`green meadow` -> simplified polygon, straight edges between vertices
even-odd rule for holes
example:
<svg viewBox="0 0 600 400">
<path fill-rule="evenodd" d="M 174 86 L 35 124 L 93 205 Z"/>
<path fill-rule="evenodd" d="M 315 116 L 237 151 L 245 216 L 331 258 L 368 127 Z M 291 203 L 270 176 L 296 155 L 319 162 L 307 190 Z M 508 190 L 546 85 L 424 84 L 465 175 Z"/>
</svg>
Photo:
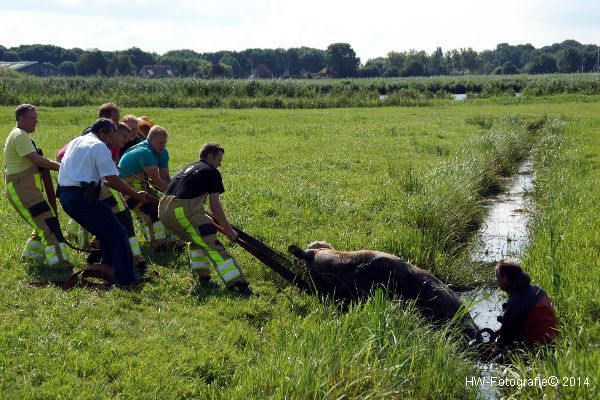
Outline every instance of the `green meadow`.
<svg viewBox="0 0 600 400">
<path fill-rule="evenodd" d="M 282 252 L 292 243 L 303 247 L 312 240 L 326 240 L 340 250 L 376 249 L 401 256 L 459 289 L 493 285 L 493 270 L 467 262 L 472 237 L 485 217 L 484 198 L 503 190 L 500 177 L 514 173 L 520 160 L 532 154 L 536 176 L 535 211 L 531 228 L 532 240 L 523 257 L 523 266 L 547 292 L 557 309 L 561 332 L 555 350 L 515 357 L 509 376 L 532 377 L 580 377 L 579 384 L 551 387 L 502 387 L 502 395 L 522 398 L 598 399 L 600 320 L 600 188 L 600 140 L 597 104 L 556 97 L 509 104 L 502 98 L 461 102 L 435 101 L 425 107 L 332 108 L 319 110 L 122 108 L 122 114 L 145 115 L 168 130 L 172 172 L 197 158 L 199 149 L 205 141 L 216 141 L 226 148 L 222 171 L 226 190 L 221 199 L 231 222 Z M 101 293 L 78 289 L 67 293 L 55 288 L 28 288 L 28 281 L 55 276 L 42 265 L 21 263 L 19 255 L 30 232 L 3 196 L 0 200 L 0 399 L 78 398 L 209 399 L 477 398 L 477 388 L 465 384 L 466 377 L 477 376 L 476 360 L 457 331 L 436 329 L 425 322 L 413 305 L 378 296 L 343 313 L 336 306 L 294 289 L 238 246 L 221 239 L 243 268 L 256 295 L 237 298 L 216 284 L 193 296 L 186 295 L 191 281 L 188 254 L 154 254 L 148 246 L 142 246 L 151 268 L 161 274 L 138 293 L 117 290 Z M 96 119 L 97 107 L 40 108 L 35 141 L 49 157 Z M 13 106 L 0 108 L 0 131 L 8 133 L 14 125 Z M 84 256 L 68 250 L 77 265 L 83 267 Z"/>
</svg>

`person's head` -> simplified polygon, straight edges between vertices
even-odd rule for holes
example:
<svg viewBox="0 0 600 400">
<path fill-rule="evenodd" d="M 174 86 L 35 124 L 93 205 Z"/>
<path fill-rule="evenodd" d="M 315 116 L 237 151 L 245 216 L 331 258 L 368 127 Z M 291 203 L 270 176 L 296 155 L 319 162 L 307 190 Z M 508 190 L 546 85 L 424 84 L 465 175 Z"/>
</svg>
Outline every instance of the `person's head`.
<svg viewBox="0 0 600 400">
<path fill-rule="evenodd" d="M 139 127 L 139 123 L 137 117 L 131 114 L 128 114 L 123 118 L 122 122 L 128 126 L 130 130 L 128 141 L 133 141 L 138 134 Z"/>
<path fill-rule="evenodd" d="M 121 149 L 122 149 L 129 140 L 130 130 L 128 125 L 122 122 L 117 125 L 116 132 L 110 146 Z"/>
<path fill-rule="evenodd" d="M 148 134 L 147 139 L 153 149 L 157 153 L 161 153 L 166 147 L 168 137 L 168 133 L 165 129 L 158 125 L 154 125 L 150 130 Z"/>
<path fill-rule="evenodd" d="M 119 107 L 115 104 L 111 102 L 101 105 L 99 112 L 99 118 L 106 118 L 111 120 L 116 124 L 118 124 L 120 119 L 120 111 Z"/>
<path fill-rule="evenodd" d="M 150 130 L 154 125 L 154 123 L 146 117 L 142 116 L 143 117 L 138 118 L 139 128 L 139 136 L 145 139 L 146 139 Z"/>
<path fill-rule="evenodd" d="M 15 110 L 15 115 L 18 127 L 29 133 L 34 132 L 37 124 L 37 119 L 38 115 L 36 107 L 30 104 L 20 104 Z"/>
<path fill-rule="evenodd" d="M 91 132 L 95 135 L 106 144 L 112 145 L 117 128 L 115 123 L 111 120 L 106 118 L 100 118 L 91 126 Z"/>
<path fill-rule="evenodd" d="M 200 159 L 206 162 L 210 165 L 216 168 L 220 166 L 224 155 L 225 149 L 218 144 L 211 142 L 207 142 L 209 143 L 204 144 L 200 151 Z"/>
<path fill-rule="evenodd" d="M 522 268 L 520 266 L 516 261 L 505 259 L 498 261 L 495 268 L 495 274 L 497 283 L 500 289 L 508 293 L 513 283 L 523 272 Z"/>
</svg>

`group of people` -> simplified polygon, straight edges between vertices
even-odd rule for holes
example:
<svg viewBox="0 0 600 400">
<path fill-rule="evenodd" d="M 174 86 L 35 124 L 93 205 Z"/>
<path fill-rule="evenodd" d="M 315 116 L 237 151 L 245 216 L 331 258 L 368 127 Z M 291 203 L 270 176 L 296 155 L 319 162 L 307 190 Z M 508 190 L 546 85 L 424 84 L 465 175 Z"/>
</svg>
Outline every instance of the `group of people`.
<svg viewBox="0 0 600 400">
<path fill-rule="evenodd" d="M 146 263 L 135 234 L 132 212 L 141 220 L 145 237 L 153 249 L 160 250 L 171 240 L 176 247 L 189 243 L 191 268 L 194 279 L 190 291 L 195 291 L 210 281 L 212 266 L 228 290 L 246 294 L 252 293 L 247 280 L 238 264 L 217 239 L 215 222 L 222 227 L 227 237 L 235 242 L 238 233 L 230 226 L 219 197 L 225 191 L 219 170 L 226 150 L 212 141 L 202 146 L 198 160 L 184 167 L 172 178 L 169 172 L 168 132 L 162 127 L 154 124 L 147 118 L 127 115 L 120 121 L 120 109 L 110 102 L 101 106 L 98 119 L 57 153 L 57 162 L 44 157 L 31 137 L 36 128 L 38 115 L 37 107 L 24 103 L 15 109 L 16 125 L 7 137 L 4 148 L 6 190 L 9 201 L 18 213 L 34 230 L 23 251 L 23 257 L 44 257 L 53 269 L 72 272 L 73 267 L 66 251 L 66 243 L 55 210 L 50 205 L 43 192 L 40 170 L 58 170 L 57 195 L 64 210 L 71 218 L 67 231 L 75 238 L 83 238 L 88 232 L 96 237 L 99 245 L 101 263 L 112 266 L 117 287 L 138 289 L 141 276 L 146 272 Z M 556 335 L 556 318 L 548 297 L 538 286 L 531 285 L 529 277 L 515 261 L 503 260 L 496 265 L 496 278 L 499 288 L 508 293 L 509 298 L 499 319 L 502 324 L 494 343 L 498 352 L 516 342 L 535 344 L 552 342 Z M 161 193 L 160 200 L 152 195 L 154 189 Z M 204 208 L 208 199 L 210 214 Z"/>
<path fill-rule="evenodd" d="M 226 151 L 218 144 L 209 142 L 202 147 L 199 160 L 185 167 L 172 179 L 169 172 L 168 133 L 164 128 L 151 122 L 148 118 L 126 115 L 121 121 L 119 108 L 111 102 L 101 106 L 98 119 L 58 152 L 55 161 L 45 158 L 31 137 L 37 125 L 38 112 L 35 106 L 28 104 L 19 105 L 15 111 L 16 125 L 9 135 L 4 146 L 6 190 L 10 202 L 19 214 L 35 230 L 23 249 L 23 256 L 32 258 L 45 257 L 50 267 L 60 271 L 72 272 L 73 266 L 66 251 L 66 240 L 61 230 L 57 215 L 44 194 L 40 170 L 58 170 L 58 185 L 56 194 L 64 211 L 71 217 L 67 229 L 67 236 L 78 239 L 79 244 L 85 243 L 85 238 L 93 235 L 98 244 L 101 263 L 112 266 L 117 287 L 136 290 L 147 267 L 135 234 L 132 212 L 141 220 L 145 237 L 153 249 L 178 248 L 190 243 L 190 260 L 194 281 L 191 288 L 192 292 L 210 280 L 212 265 L 228 290 L 246 294 L 252 293 L 247 280 L 236 262 L 216 238 L 215 221 L 232 241 L 237 239 L 237 234 L 228 221 L 219 198 L 224 191 L 221 175 L 218 169 Z M 207 197 L 212 215 L 208 216 L 204 207 Z M 154 197 L 154 190 L 161 194 Z"/>
</svg>

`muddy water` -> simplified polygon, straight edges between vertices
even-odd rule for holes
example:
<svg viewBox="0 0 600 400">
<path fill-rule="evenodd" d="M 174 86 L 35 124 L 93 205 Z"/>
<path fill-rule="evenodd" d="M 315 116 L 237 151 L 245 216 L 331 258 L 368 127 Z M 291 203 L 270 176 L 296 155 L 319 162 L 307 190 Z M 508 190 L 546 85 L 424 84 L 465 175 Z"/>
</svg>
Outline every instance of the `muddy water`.
<svg viewBox="0 0 600 400">
<path fill-rule="evenodd" d="M 489 212 L 487 218 L 477 234 L 477 245 L 471 256 L 471 261 L 480 261 L 491 262 L 506 258 L 520 260 L 522 252 L 529 241 L 528 225 L 530 220 L 532 205 L 528 195 L 534 190 L 534 182 L 531 161 L 527 160 L 520 167 L 516 174 L 506 179 L 504 183 L 508 189 L 505 193 L 490 199 L 488 204 Z M 496 330 L 501 326 L 496 319 L 501 312 L 501 305 L 504 300 L 504 296 L 499 290 L 487 289 L 480 289 L 463 293 L 461 296 L 466 305 L 472 304 L 471 316 L 480 329 L 486 327 Z M 489 383 L 479 386 L 478 399 L 499 399 L 501 394 L 496 387 L 491 386 L 489 378 L 497 371 L 498 365 L 491 363 L 478 365 L 481 377 Z"/>
</svg>

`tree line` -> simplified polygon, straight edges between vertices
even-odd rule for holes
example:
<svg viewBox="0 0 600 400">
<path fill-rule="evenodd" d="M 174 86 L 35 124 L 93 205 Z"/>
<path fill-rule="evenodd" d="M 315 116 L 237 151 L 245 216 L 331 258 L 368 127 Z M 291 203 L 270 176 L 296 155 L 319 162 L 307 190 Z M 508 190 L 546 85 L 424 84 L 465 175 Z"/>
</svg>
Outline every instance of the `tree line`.
<svg viewBox="0 0 600 400">
<path fill-rule="evenodd" d="M 137 75 L 144 65 L 168 65 L 176 76 L 189 76 L 201 78 L 246 78 L 251 76 L 260 78 L 283 77 L 314 77 L 321 76 L 344 77 L 401 77 L 476 74 L 555 73 L 591 72 L 600 70 L 600 47 L 591 44 L 585 45 L 572 39 L 537 49 L 530 44 L 511 45 L 507 43 L 499 43 L 495 49 L 478 52 L 470 48 L 455 49 L 444 52 L 440 46 L 430 54 L 422 50 L 391 51 L 386 56 L 368 60 L 363 64 L 349 43 L 333 43 L 325 50 L 307 47 L 267 49 L 248 49 L 241 51 L 224 51 L 200 53 L 187 49 L 169 51 L 161 55 L 134 47 L 126 50 L 109 52 L 96 49 L 65 49 L 57 46 L 36 44 L 7 48 L 0 45 L 0 61 L 35 61 L 56 67 L 61 74 L 67 76 L 122 76 Z"/>
</svg>

